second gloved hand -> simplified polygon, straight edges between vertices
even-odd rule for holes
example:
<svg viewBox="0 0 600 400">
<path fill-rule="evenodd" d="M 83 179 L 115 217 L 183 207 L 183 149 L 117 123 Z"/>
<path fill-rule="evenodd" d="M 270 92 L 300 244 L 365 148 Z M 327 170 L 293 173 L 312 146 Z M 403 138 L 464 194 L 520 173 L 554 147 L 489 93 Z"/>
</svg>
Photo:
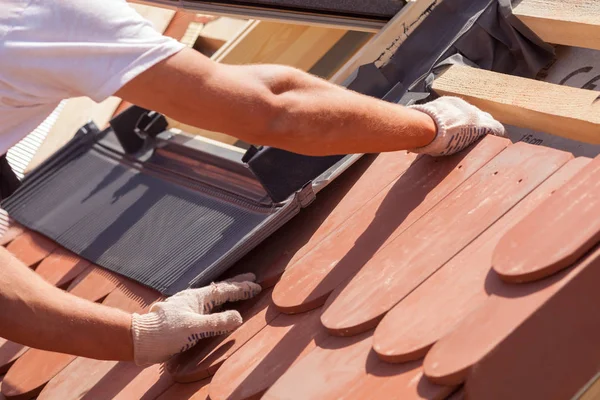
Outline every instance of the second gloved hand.
<svg viewBox="0 0 600 400">
<path fill-rule="evenodd" d="M 490 134 L 498 136 L 505 136 L 505 130 L 502 124 L 494 119 L 490 114 L 482 111 L 476 107 L 457 97 L 443 97 L 422 105 L 409 106 L 411 108 L 426 113 L 435 121 L 437 128 L 437 134 L 434 140 L 428 145 L 411 151 L 416 153 L 427 154 L 433 156 L 444 156 L 456 153 L 464 149 L 485 135 Z"/>
<path fill-rule="evenodd" d="M 252 274 L 244 274 L 224 282 L 214 283 L 204 288 L 184 290 L 162 302 L 155 303 L 147 314 L 132 314 L 132 330 L 134 349 L 134 359 L 137 365 L 145 366 L 166 361 L 175 354 L 185 351 L 196 345 L 202 339 L 230 332 L 234 330 L 242 324 L 242 318 L 238 311 L 227 311 L 211 314 L 214 308 L 225 303 L 249 299 L 260 293 L 261 287 L 253 282 L 256 277 Z"/>
</svg>

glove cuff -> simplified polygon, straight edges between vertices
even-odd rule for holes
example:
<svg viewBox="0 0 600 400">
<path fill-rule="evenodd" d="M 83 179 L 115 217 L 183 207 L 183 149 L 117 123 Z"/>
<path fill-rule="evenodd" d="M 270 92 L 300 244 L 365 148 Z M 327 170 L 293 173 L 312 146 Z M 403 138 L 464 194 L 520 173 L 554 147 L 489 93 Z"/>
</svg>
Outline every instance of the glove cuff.
<svg viewBox="0 0 600 400">
<path fill-rule="evenodd" d="M 434 139 L 431 143 L 425 146 L 410 150 L 410 152 L 421 154 L 425 154 L 433 156 L 442 156 L 447 149 L 446 137 L 447 135 L 447 127 L 443 120 L 434 107 L 427 104 L 421 105 L 414 105 L 407 107 L 422 112 L 430 116 L 435 122 L 437 129 L 436 137 Z"/>
<path fill-rule="evenodd" d="M 154 311 L 143 315 L 133 313 L 132 318 L 132 322 L 131 329 L 133 341 L 134 353 L 134 361 L 137 366 L 147 366 L 165 361 L 166 360 L 156 358 L 159 353 L 155 350 L 164 345 L 164 331 L 162 335 L 160 333 L 164 324 L 164 317 Z"/>
</svg>

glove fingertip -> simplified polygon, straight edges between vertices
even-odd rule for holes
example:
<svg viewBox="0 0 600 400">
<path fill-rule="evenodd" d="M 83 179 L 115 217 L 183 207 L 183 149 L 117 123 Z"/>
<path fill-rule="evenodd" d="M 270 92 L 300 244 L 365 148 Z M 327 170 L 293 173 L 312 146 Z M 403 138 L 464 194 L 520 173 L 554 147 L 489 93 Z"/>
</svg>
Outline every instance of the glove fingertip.
<svg viewBox="0 0 600 400">
<path fill-rule="evenodd" d="M 243 324 L 243 319 L 241 315 L 238 311 L 234 310 L 230 310 L 222 313 L 223 319 L 223 330 L 228 331 L 233 330 L 237 328 Z"/>
</svg>

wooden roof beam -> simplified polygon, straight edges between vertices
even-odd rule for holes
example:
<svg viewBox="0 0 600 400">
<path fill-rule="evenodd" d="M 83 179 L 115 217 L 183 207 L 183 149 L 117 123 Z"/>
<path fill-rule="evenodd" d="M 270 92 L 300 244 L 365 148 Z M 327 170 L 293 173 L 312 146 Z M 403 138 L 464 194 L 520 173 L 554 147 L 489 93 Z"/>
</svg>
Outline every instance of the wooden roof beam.
<svg viewBox="0 0 600 400">
<path fill-rule="evenodd" d="M 491 114 L 502 123 L 535 130 L 589 143 L 600 144 L 600 97 L 598 92 L 564 86 L 462 66 L 452 66 L 434 81 L 433 90 L 440 95 L 459 97 Z"/>
<path fill-rule="evenodd" d="M 543 40 L 550 43 L 600 50 L 600 1 L 596 0 L 523 0 L 514 9 L 514 14 L 537 35 Z"/>
</svg>

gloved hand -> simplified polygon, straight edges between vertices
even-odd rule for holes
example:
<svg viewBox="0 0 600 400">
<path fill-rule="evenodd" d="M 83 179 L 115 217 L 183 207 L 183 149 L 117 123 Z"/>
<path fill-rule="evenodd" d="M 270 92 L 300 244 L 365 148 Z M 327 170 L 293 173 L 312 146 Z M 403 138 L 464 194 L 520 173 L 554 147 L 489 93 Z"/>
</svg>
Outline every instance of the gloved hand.
<svg viewBox="0 0 600 400">
<path fill-rule="evenodd" d="M 155 303 L 147 314 L 132 314 L 132 330 L 134 349 L 134 360 L 137 365 L 143 366 L 163 362 L 176 354 L 187 350 L 195 345 L 202 339 L 230 332 L 242 324 L 242 318 L 238 311 L 227 311 L 211 314 L 212 309 L 225 303 L 249 299 L 260 293 L 261 287 L 253 282 L 255 278 L 254 274 L 244 274 L 227 281 L 212 284 L 204 288 L 184 290 L 162 302 Z"/>
<path fill-rule="evenodd" d="M 475 142 L 484 135 L 490 134 L 505 137 L 505 130 L 502 124 L 494 119 L 490 114 L 482 111 L 476 107 L 457 97 L 442 97 L 426 104 L 408 107 L 426 113 L 435 121 L 438 130 L 435 139 L 428 145 L 411 151 L 416 153 L 427 154 L 433 156 L 442 156 L 454 154 L 464 149 Z"/>
</svg>

